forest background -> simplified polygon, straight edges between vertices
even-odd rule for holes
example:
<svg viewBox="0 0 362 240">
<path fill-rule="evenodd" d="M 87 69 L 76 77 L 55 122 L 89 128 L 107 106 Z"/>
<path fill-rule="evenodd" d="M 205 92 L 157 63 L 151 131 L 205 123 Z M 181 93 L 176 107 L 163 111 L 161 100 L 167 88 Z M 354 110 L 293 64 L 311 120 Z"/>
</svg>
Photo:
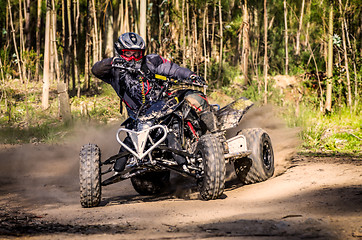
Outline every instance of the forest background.
<svg viewBox="0 0 362 240">
<path fill-rule="evenodd" d="M 301 151 L 326 152 L 352 154 L 361 154 L 362 142 L 361 94 L 362 56 L 362 13 L 361 0 L 243 0 L 70 0 L 0 0 L 0 77 L 1 81 L 0 108 L 0 143 L 58 142 L 71 133 L 78 120 L 103 122 L 120 121 L 126 117 L 119 113 L 119 99 L 110 87 L 91 75 L 90 69 L 93 64 L 105 57 L 113 57 L 113 43 L 121 33 L 131 31 L 139 33 L 147 42 L 147 53 L 155 52 L 180 65 L 191 69 L 207 79 L 209 85 L 208 94 L 213 102 L 225 104 L 241 96 L 249 97 L 259 105 L 275 106 L 269 111 L 274 111 L 286 121 L 288 127 L 300 127 Z"/>
</svg>

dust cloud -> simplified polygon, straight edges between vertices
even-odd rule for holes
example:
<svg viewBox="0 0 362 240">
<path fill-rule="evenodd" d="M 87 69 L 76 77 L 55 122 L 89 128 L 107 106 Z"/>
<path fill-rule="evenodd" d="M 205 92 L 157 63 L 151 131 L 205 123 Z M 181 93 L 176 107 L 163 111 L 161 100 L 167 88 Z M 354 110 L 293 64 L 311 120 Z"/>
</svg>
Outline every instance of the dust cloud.
<svg viewBox="0 0 362 240">
<path fill-rule="evenodd" d="M 118 152 L 119 146 L 115 136 L 118 126 L 120 125 L 116 124 L 98 127 L 87 123 L 78 123 L 71 135 L 65 142 L 56 144 L 42 144 L 8 145 L 0 147 L 0 194 L 15 194 L 19 197 L 19 201 L 30 204 L 49 204 L 62 203 L 67 204 L 79 201 L 79 152 L 82 145 L 89 143 L 95 143 L 102 149 L 102 157 L 110 156 Z"/>
<path fill-rule="evenodd" d="M 40 144 L 36 145 L 32 144 L 25 144 L 27 145 L 15 146 L 0 151 L 0 193 L 6 193 L 17 194 L 20 200 L 28 200 L 25 202 L 41 203 L 62 202 L 66 203 L 72 201 L 72 197 L 68 194 L 77 190 L 77 185 L 72 184 L 76 181 L 77 172 L 79 168 L 77 158 L 77 154 L 71 145 L 64 145 L 60 144 L 50 145 Z"/>
</svg>

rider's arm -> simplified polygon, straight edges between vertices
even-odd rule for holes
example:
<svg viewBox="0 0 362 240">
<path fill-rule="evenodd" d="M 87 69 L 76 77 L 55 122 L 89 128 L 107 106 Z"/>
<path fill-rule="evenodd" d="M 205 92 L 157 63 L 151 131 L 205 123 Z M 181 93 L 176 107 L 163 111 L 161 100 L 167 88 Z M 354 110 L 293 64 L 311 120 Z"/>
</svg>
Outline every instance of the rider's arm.
<svg viewBox="0 0 362 240">
<path fill-rule="evenodd" d="M 188 69 L 171 62 L 156 54 L 150 54 L 146 56 L 146 64 L 148 68 L 151 72 L 155 74 L 159 74 L 168 77 L 178 79 L 185 79 L 189 78 L 192 74 L 196 74 L 195 73 Z"/>
<path fill-rule="evenodd" d="M 112 58 L 106 58 L 94 64 L 94 65 L 92 68 L 92 73 L 98 78 L 108 83 L 110 83 L 112 79 Z"/>
</svg>

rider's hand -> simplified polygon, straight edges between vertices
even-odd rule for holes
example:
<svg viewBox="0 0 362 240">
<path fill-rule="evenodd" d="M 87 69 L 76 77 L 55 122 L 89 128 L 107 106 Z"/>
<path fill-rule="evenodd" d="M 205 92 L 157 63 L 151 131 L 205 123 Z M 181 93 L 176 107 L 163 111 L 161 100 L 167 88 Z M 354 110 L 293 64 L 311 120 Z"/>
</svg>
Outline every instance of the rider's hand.
<svg viewBox="0 0 362 240">
<path fill-rule="evenodd" d="M 114 57 L 112 60 L 112 64 L 121 64 L 125 63 L 125 60 L 123 58 L 119 57 Z"/>
<path fill-rule="evenodd" d="M 190 75 L 189 80 L 191 80 L 192 83 L 200 84 L 201 85 L 207 85 L 207 84 L 204 78 L 195 74 L 191 74 L 193 75 Z"/>
</svg>

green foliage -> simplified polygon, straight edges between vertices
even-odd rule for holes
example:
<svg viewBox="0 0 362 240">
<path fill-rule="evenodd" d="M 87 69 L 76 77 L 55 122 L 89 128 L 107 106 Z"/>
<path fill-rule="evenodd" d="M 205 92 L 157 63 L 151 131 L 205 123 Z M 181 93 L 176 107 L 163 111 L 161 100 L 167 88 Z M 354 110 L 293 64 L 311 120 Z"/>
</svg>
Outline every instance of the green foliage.
<svg viewBox="0 0 362 240">
<path fill-rule="evenodd" d="M 29 86 L 30 91 L 25 95 L 24 86 L 19 80 L 14 80 L 11 85 L 5 86 L 6 96 L 0 100 L 0 143 L 16 144 L 17 143 L 44 142 L 57 142 L 68 136 L 74 126 L 73 123 L 79 120 L 84 121 L 89 121 L 101 123 L 106 123 L 110 121 L 117 121 L 121 122 L 125 120 L 125 116 L 119 113 L 119 99 L 109 84 L 101 85 L 103 91 L 101 95 L 75 97 L 70 99 L 73 122 L 63 122 L 58 115 L 58 101 L 57 96 L 51 94 L 50 103 L 50 107 L 46 110 L 41 109 L 41 83 L 31 82 Z M 56 87 L 52 86 L 53 90 Z"/>
<path fill-rule="evenodd" d="M 262 100 L 263 99 L 263 95 L 258 93 L 258 83 L 256 81 L 252 81 L 252 83 L 244 90 L 243 95 L 245 97 L 253 101 L 254 102 L 258 102 Z"/>
<path fill-rule="evenodd" d="M 110 85 L 101 83 L 102 90 L 101 95 L 95 95 L 87 97 L 85 96 L 77 97 L 73 97 L 71 100 L 72 114 L 75 119 L 85 119 L 103 122 L 106 123 L 109 121 L 116 120 L 116 119 L 121 120 L 125 118 L 120 113 L 120 102 L 119 98 Z"/>
<path fill-rule="evenodd" d="M 48 142 L 58 142 L 70 133 L 72 125 L 62 123 L 62 122 L 52 120 L 54 121 L 46 122 L 40 125 L 36 125 L 28 127 L 4 125 L 3 124 L 0 130 L 0 143 L 11 144 L 31 143 Z"/>
<path fill-rule="evenodd" d="M 25 50 L 23 53 L 23 61 L 25 65 L 25 68 L 29 71 L 33 77 L 35 75 L 36 67 L 36 62 L 41 60 L 40 59 L 42 58 L 42 53 L 38 58 L 36 51 L 35 52 L 32 48 L 30 51 Z"/>
<path fill-rule="evenodd" d="M 292 106 L 285 110 L 282 114 L 290 127 L 300 127 L 302 131 L 301 131 L 300 136 L 302 141 L 301 151 L 323 152 L 336 152 L 343 153 L 362 154 L 362 116 L 357 113 L 351 113 L 347 107 L 343 107 L 339 112 L 334 112 L 327 116 L 307 103 L 303 103 L 300 107 L 300 112 L 298 116 L 295 116 L 295 110 Z"/>
<path fill-rule="evenodd" d="M 10 53 L 10 50 L 11 49 L 3 47 L 5 48 L 0 49 L 0 57 L 2 64 L 2 69 L 4 73 L 5 76 L 7 76 L 11 74 L 11 59 L 9 57 Z"/>
</svg>

